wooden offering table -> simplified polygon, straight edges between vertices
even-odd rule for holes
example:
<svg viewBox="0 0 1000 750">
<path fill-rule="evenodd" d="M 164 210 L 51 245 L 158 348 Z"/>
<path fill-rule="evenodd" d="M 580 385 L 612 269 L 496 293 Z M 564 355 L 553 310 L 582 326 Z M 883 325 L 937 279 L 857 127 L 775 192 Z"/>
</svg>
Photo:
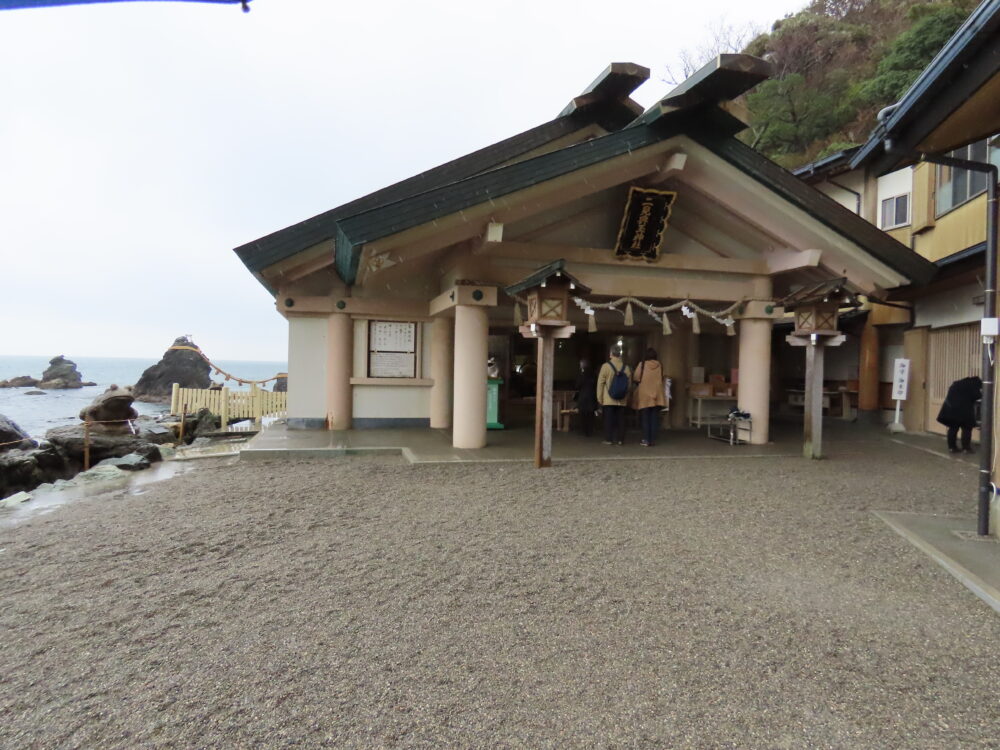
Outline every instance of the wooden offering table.
<svg viewBox="0 0 1000 750">
<path fill-rule="evenodd" d="M 689 399 L 688 417 L 689 426 L 698 428 L 712 424 L 720 424 L 727 420 L 730 408 L 738 404 L 738 398 L 734 396 L 699 396 L 691 395 Z M 727 407 L 724 412 L 712 405 L 719 404 Z"/>
</svg>

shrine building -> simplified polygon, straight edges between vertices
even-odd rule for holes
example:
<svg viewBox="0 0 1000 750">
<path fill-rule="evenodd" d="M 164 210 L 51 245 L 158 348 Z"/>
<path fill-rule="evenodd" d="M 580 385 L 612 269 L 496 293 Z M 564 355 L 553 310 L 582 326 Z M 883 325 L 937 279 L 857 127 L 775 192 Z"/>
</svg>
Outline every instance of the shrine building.
<svg viewBox="0 0 1000 750">
<path fill-rule="evenodd" d="M 720 55 L 645 112 L 629 95 L 650 76 L 648 69 L 631 63 L 614 63 L 549 122 L 237 248 L 239 258 L 274 297 L 278 312 L 288 320 L 288 429 L 335 430 L 405 426 L 450 429 L 455 448 L 483 448 L 487 443 L 487 359 L 499 389 L 498 420 L 508 427 L 533 423 L 535 349 L 519 328 L 528 315 L 527 299 L 506 292 L 554 262 L 577 282 L 563 313 L 576 332 L 555 344 L 555 394 L 571 390 L 582 357 L 599 367 L 612 345 L 620 346 L 633 366 L 647 346 L 656 349 L 672 389 L 665 427 L 686 427 L 708 418 L 702 410 L 735 404 L 754 417 L 750 443 L 767 443 L 771 410 L 780 400 L 772 377 L 788 346 L 773 324 L 786 320 L 782 300 L 807 297 L 810 290 L 833 290 L 845 300 L 880 299 L 888 289 L 928 283 L 936 267 L 881 230 L 749 147 L 737 137 L 748 128 L 737 99 L 770 75 L 770 63 L 745 55 Z"/>
</svg>

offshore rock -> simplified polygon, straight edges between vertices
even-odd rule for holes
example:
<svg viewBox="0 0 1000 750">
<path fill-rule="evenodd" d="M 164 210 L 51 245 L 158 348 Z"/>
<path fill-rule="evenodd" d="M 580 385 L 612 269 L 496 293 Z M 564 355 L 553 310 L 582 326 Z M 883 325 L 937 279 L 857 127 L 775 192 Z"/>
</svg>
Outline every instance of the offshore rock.
<svg viewBox="0 0 1000 750">
<path fill-rule="evenodd" d="M 79 413 L 80 420 L 103 423 L 99 425 L 94 425 L 94 428 L 104 428 L 109 432 L 132 432 L 127 421 L 137 419 L 138 413 L 132 406 L 134 399 L 133 390 L 131 386 L 120 387 L 116 385 L 112 385 L 101 394 L 95 398 L 93 402 Z"/>
<path fill-rule="evenodd" d="M 0 381 L 0 388 L 36 387 L 40 381 L 30 376 L 25 375 L 12 378 L 8 380 L 4 380 Z"/>
<path fill-rule="evenodd" d="M 37 387 L 43 389 L 74 389 L 83 387 L 82 377 L 77 368 L 76 364 L 60 355 L 50 360 L 49 366 L 42 374 L 41 382 L 37 383 Z"/>
<path fill-rule="evenodd" d="M 29 435 L 12 420 L 1 414 L 0 415 L 0 452 L 9 450 L 34 447 L 34 441 L 31 440 Z"/>
<path fill-rule="evenodd" d="M 287 392 L 287 377 L 278 377 L 276 380 L 272 389 L 273 392 Z"/>
<path fill-rule="evenodd" d="M 146 369 L 134 387 L 134 396 L 136 400 L 146 402 L 169 402 L 174 382 L 185 388 L 207 389 L 211 383 L 210 374 L 211 367 L 200 354 L 198 348 L 189 337 L 178 337 L 174 342 L 171 348 L 166 351 L 158 363 Z M 191 347 L 191 349 L 178 349 L 173 347 Z"/>
</svg>

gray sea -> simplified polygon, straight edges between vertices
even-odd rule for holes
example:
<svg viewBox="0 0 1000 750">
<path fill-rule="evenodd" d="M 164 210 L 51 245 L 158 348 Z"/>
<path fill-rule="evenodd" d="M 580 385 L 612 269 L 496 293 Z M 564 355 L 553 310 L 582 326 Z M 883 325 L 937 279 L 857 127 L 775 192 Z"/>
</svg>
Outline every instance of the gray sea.
<svg viewBox="0 0 1000 750">
<path fill-rule="evenodd" d="M 31 436 L 41 438 L 50 428 L 80 423 L 78 413 L 110 385 L 133 385 L 145 369 L 155 364 L 158 359 L 105 358 L 74 356 L 67 352 L 66 357 L 76 363 L 84 381 L 93 381 L 98 385 L 74 390 L 51 390 L 42 395 L 25 395 L 34 388 L 0 388 L 0 413 L 14 421 Z M 285 362 L 217 360 L 216 365 L 237 377 L 256 380 L 268 378 L 287 369 Z M 0 355 L 0 381 L 23 375 L 39 378 L 52 357 Z M 136 402 L 134 406 L 139 413 L 153 415 L 165 412 L 169 405 Z M 236 383 L 228 383 L 229 387 L 237 389 Z"/>
</svg>

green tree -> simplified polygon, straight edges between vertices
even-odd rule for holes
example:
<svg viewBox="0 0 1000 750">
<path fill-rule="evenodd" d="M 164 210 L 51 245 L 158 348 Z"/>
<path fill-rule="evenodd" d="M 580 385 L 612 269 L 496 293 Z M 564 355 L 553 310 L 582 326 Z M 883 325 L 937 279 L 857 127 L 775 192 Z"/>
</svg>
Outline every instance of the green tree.
<svg viewBox="0 0 1000 750">
<path fill-rule="evenodd" d="M 910 29 L 898 35 L 891 44 L 886 54 L 879 62 L 874 76 L 863 82 L 858 88 L 859 103 L 863 105 L 876 106 L 888 105 L 898 100 L 966 18 L 967 13 L 952 5 L 939 6 L 916 6 L 923 11 Z"/>
<path fill-rule="evenodd" d="M 803 75 L 795 73 L 780 79 L 772 79 L 761 84 L 746 98 L 754 126 L 754 147 L 770 155 L 793 154 L 804 150 L 815 141 L 830 136 L 854 115 L 845 95 L 847 85 L 842 76 L 829 75 L 826 87 L 820 88 L 808 85 Z"/>
</svg>

